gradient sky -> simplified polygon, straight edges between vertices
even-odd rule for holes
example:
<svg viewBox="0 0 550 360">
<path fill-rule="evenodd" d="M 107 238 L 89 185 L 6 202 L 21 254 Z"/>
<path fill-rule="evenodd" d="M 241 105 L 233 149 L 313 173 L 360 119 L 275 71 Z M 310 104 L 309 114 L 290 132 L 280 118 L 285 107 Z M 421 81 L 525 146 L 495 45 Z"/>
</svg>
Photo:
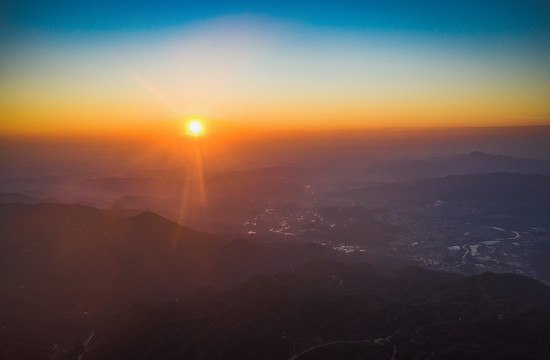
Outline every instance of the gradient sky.
<svg viewBox="0 0 550 360">
<path fill-rule="evenodd" d="M 280 1 L 276 2 L 252 1 L 165 1 L 145 2 L 7 1 L 0 4 L 0 133 L 36 134 L 125 132 L 176 123 L 192 117 L 201 117 L 214 128 L 219 124 L 289 129 L 438 126 L 550 125 L 550 3 L 546 1 Z"/>
</svg>

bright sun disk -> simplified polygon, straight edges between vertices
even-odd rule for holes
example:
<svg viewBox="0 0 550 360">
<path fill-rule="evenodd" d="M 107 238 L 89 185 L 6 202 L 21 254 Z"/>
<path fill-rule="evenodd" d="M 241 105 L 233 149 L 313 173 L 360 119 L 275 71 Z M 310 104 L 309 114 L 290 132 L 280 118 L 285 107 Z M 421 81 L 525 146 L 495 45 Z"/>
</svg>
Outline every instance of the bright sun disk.
<svg viewBox="0 0 550 360">
<path fill-rule="evenodd" d="M 199 121 L 193 120 L 195 121 L 190 122 L 189 127 L 190 131 L 194 134 L 198 134 L 201 131 L 202 127 L 201 123 Z"/>
</svg>

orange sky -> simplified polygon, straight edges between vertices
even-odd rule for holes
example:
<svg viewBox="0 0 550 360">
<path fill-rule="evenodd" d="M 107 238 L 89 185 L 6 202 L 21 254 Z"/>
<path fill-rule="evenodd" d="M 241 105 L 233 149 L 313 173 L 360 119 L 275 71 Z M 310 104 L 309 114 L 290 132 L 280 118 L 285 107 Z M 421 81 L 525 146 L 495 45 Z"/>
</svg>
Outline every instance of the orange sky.
<svg viewBox="0 0 550 360">
<path fill-rule="evenodd" d="M 19 46 L 2 60 L 0 70 L 0 134 L 39 135 L 79 135 L 108 136 L 179 135 L 182 127 L 191 118 L 202 118 L 209 133 L 249 134 L 259 130 L 314 130 L 355 128 L 550 125 L 550 74 L 547 70 L 547 53 L 517 51 L 513 44 L 504 46 L 483 42 L 448 42 L 441 38 L 413 35 L 339 31 L 332 32 L 277 22 L 268 23 L 245 17 L 224 17 L 176 29 L 89 38 L 41 39 L 36 33 L 33 41 Z"/>
</svg>

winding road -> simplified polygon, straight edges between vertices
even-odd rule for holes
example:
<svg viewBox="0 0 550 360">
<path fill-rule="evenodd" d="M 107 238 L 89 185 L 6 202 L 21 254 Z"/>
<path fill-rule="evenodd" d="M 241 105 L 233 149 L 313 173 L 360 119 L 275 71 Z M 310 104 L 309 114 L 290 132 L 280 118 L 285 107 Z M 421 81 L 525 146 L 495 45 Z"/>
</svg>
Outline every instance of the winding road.
<svg viewBox="0 0 550 360">
<path fill-rule="evenodd" d="M 369 343 L 378 343 L 380 346 L 384 342 L 391 343 L 393 347 L 393 352 L 391 356 L 390 360 L 395 360 L 395 356 L 397 352 L 397 346 L 391 342 L 391 338 L 398 333 L 400 329 L 397 329 L 394 333 L 390 335 L 383 338 L 383 342 L 379 343 L 375 340 L 376 341 L 368 340 L 360 340 L 356 341 L 348 340 L 339 340 L 330 342 L 315 346 L 309 348 L 304 350 L 290 358 L 289 360 L 297 360 L 300 356 L 313 350 L 329 346 L 336 344 L 346 344 Z"/>
</svg>

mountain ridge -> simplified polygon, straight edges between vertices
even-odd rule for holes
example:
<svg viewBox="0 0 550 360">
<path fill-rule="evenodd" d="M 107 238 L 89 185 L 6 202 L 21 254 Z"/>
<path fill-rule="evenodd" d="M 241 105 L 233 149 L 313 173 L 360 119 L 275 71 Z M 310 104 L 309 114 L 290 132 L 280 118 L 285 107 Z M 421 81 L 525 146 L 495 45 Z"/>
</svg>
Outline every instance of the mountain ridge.
<svg viewBox="0 0 550 360">
<path fill-rule="evenodd" d="M 191 294 L 178 302 L 159 304 L 149 303 L 116 315 L 98 328 L 86 351 L 82 353 L 82 359 L 99 360 L 114 356 L 118 359 L 193 359 L 199 356 L 204 359 L 327 359 L 352 360 L 365 358 L 382 359 L 398 354 L 396 358 L 424 358 L 428 356 L 457 359 L 467 354 L 473 359 L 542 359 L 550 353 L 546 320 L 550 318 L 550 288 L 525 276 L 511 276 L 525 286 L 512 294 L 502 291 L 506 282 L 491 283 L 492 274 L 467 277 L 421 269 L 415 273 L 406 268 L 398 272 L 357 264 L 345 264 L 328 260 L 314 260 L 274 275 L 255 276 L 236 288 L 223 292 Z M 532 297 L 538 297 L 540 303 L 532 304 Z M 510 275 L 496 275 L 507 281 Z M 308 270 L 306 274 L 299 273 L 299 268 Z M 529 318 L 530 328 L 523 327 Z M 345 278 L 337 277 L 343 273 L 349 273 Z"/>
</svg>

